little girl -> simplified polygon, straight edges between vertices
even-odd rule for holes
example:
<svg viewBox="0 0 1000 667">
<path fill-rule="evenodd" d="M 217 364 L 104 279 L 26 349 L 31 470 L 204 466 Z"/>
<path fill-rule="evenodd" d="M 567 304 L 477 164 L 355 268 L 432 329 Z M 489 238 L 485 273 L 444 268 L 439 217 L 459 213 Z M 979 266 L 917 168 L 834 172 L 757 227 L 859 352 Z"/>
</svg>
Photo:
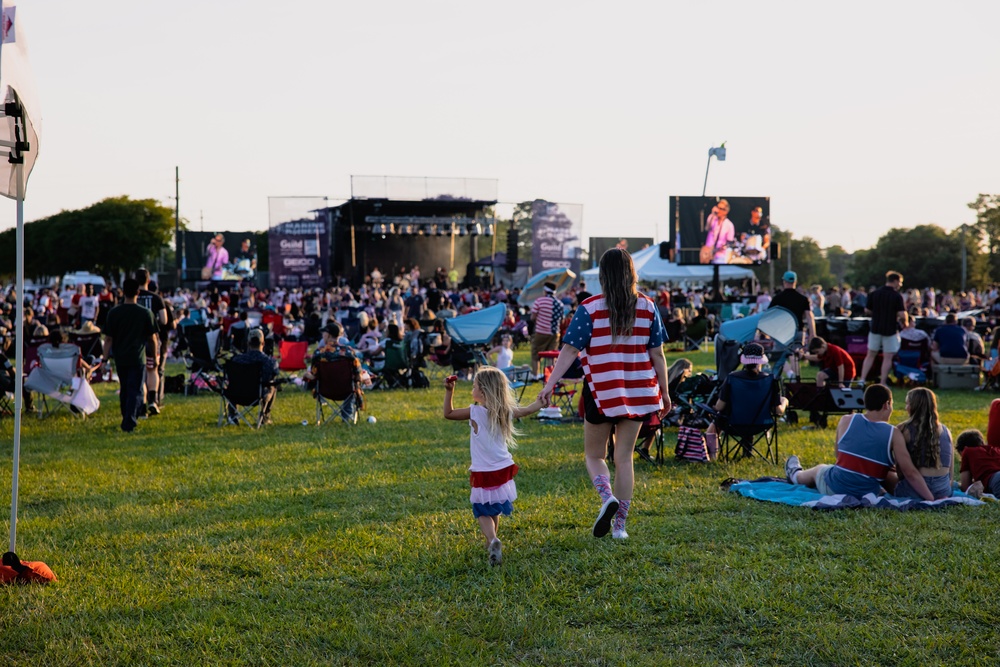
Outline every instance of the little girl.
<svg viewBox="0 0 1000 667">
<path fill-rule="evenodd" d="M 470 425 L 470 450 L 471 458 L 470 475 L 472 509 L 484 536 L 491 566 L 502 562 L 502 544 L 497 535 L 500 514 L 509 516 L 513 510 L 512 503 L 517 496 L 514 478 L 518 471 L 509 450 L 516 447 L 514 420 L 538 411 L 544 405 L 538 398 L 528 406 L 519 406 L 510 388 L 507 376 L 495 367 L 484 366 L 479 369 L 473 380 L 472 397 L 475 403 L 466 408 L 454 409 L 452 405 L 456 376 L 445 379 L 444 418 L 451 420 L 468 420 Z"/>
</svg>

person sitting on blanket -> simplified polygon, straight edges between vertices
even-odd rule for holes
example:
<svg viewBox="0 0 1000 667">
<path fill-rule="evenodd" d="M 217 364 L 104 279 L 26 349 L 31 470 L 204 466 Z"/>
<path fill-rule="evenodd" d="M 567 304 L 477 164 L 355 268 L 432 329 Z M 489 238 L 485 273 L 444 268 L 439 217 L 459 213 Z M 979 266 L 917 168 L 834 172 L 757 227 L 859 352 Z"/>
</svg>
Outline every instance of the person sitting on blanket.
<svg viewBox="0 0 1000 667">
<path fill-rule="evenodd" d="M 797 456 L 790 456 L 785 463 L 786 476 L 790 482 L 814 488 L 824 495 L 844 494 L 860 498 L 870 493 L 879 494 L 883 492 L 882 485 L 895 464 L 898 475 L 906 479 L 919 498 L 930 501 L 934 498 L 918 469 L 913 463 L 902 434 L 888 422 L 893 410 L 892 393 L 884 384 L 873 384 L 866 389 L 864 395 L 865 413 L 844 415 L 838 424 L 835 447 L 836 463 L 820 465 L 803 470 Z"/>
<path fill-rule="evenodd" d="M 761 366 L 767 362 L 763 347 L 759 343 L 749 342 L 743 346 L 740 356 L 740 362 L 744 365 L 743 369 L 730 374 L 723 383 L 720 389 L 719 398 L 712 408 L 719 413 L 724 413 L 728 405 L 732 403 L 733 399 L 729 377 L 752 379 L 757 379 L 765 376 L 761 372 Z M 706 430 L 705 434 L 706 446 L 710 457 L 714 459 L 718 449 L 718 430 L 714 421 Z M 772 393 L 772 404 L 770 408 L 779 416 L 783 415 L 788 405 L 788 399 L 784 397 L 776 385 Z"/>
<path fill-rule="evenodd" d="M 918 468 L 929 489 L 936 499 L 952 497 L 953 459 L 952 437 L 948 428 L 940 423 L 938 413 L 936 396 L 930 389 L 919 387 L 908 392 L 905 404 L 908 418 L 896 427 L 903 436 L 912 461 Z M 891 489 L 891 483 L 897 476 L 891 472 L 885 486 L 895 497 L 918 498 L 906 480 L 900 480 Z"/>
<path fill-rule="evenodd" d="M 960 489 L 975 497 L 980 497 L 984 491 L 1000 498 L 1000 470 L 1000 449 L 988 445 L 982 433 L 976 429 L 970 429 L 960 433 L 956 441 L 956 449 L 961 458 L 960 473 Z"/>
</svg>

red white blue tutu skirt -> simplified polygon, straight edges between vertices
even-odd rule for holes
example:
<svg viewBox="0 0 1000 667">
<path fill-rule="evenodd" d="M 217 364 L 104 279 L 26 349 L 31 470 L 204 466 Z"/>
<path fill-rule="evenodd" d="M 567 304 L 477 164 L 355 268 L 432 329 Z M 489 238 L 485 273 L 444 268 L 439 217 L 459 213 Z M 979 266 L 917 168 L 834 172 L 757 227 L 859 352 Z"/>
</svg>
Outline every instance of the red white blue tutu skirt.
<svg viewBox="0 0 1000 667">
<path fill-rule="evenodd" d="M 484 472 L 470 472 L 471 491 L 470 496 L 474 517 L 487 516 L 511 515 L 513 510 L 513 502 L 517 497 L 516 485 L 514 479 L 519 469 L 516 463 L 500 470 Z"/>
</svg>

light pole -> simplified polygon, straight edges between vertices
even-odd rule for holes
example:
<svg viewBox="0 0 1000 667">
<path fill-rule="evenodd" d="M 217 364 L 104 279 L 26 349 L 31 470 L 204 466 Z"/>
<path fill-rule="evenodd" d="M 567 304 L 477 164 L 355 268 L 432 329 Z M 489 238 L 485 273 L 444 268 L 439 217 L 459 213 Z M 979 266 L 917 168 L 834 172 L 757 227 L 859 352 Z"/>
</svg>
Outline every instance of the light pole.
<svg viewBox="0 0 1000 667">
<path fill-rule="evenodd" d="M 725 142 L 724 142 L 718 147 L 713 147 L 708 150 L 708 159 L 706 167 L 706 172 L 703 187 L 703 191 L 702 195 L 704 198 L 707 188 L 707 180 L 712 157 L 713 155 L 720 161 L 725 161 L 726 157 L 726 153 Z"/>
<path fill-rule="evenodd" d="M 712 157 L 713 155 L 720 161 L 725 161 L 726 157 L 725 141 L 718 147 L 713 147 L 709 149 L 702 195 L 704 198 L 707 188 L 707 180 Z M 713 277 L 712 284 L 713 300 L 721 301 L 720 280 L 720 270 L 718 264 L 713 263 Z"/>
<path fill-rule="evenodd" d="M 963 224 L 961 227 L 962 260 L 961 279 L 961 291 L 966 293 L 967 277 L 967 268 L 968 256 L 966 236 L 967 230 L 967 225 Z"/>
</svg>

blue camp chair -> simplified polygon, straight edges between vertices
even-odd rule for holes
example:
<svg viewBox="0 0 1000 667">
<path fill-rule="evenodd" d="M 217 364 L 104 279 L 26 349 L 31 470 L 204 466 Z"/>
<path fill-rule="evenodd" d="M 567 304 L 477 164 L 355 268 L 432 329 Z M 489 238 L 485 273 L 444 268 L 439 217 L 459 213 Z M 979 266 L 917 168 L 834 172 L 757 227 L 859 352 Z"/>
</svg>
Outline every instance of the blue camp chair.
<svg viewBox="0 0 1000 667">
<path fill-rule="evenodd" d="M 722 413 L 715 413 L 715 422 L 719 437 L 719 456 L 724 460 L 733 460 L 739 458 L 750 458 L 755 454 L 773 463 L 778 464 L 778 417 L 772 408 L 780 388 L 773 375 L 765 373 L 756 378 L 730 376 L 727 380 L 731 386 L 731 401 Z"/>
<path fill-rule="evenodd" d="M 480 366 L 489 365 L 483 346 L 489 345 L 506 317 L 507 309 L 506 304 L 498 304 L 493 306 L 461 316 L 445 320 L 445 327 L 452 340 L 452 362 L 456 373 L 475 372 Z"/>
</svg>

